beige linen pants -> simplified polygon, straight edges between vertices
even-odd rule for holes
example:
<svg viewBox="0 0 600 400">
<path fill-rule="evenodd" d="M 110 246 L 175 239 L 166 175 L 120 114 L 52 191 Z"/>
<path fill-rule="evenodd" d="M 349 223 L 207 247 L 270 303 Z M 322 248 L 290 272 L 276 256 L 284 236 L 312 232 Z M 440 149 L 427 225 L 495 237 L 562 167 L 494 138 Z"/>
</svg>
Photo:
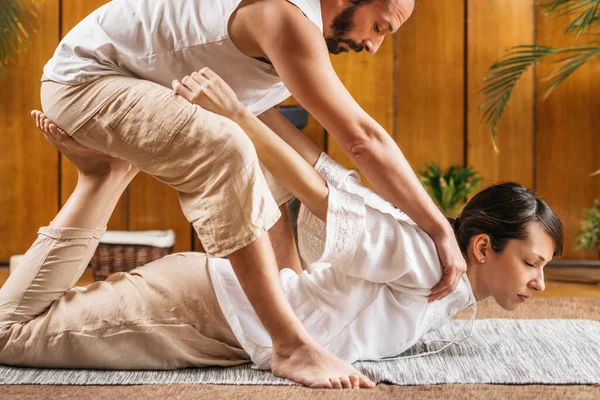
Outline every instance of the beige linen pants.
<svg viewBox="0 0 600 400">
<path fill-rule="evenodd" d="M 75 140 L 85 146 L 125 160 L 176 189 L 185 216 L 192 223 L 207 254 L 214 257 L 226 256 L 254 241 L 274 224 L 281 215 L 278 206 L 293 198 L 266 170 L 262 171 L 253 144 L 237 124 L 226 118 L 193 105 L 171 90 L 150 81 L 122 76 L 107 76 L 82 85 L 64 85 L 49 81 L 42 82 L 41 97 L 43 112 Z"/>
<path fill-rule="evenodd" d="M 0 364 L 35 367 L 119 369 L 172 369 L 189 367 L 238 365 L 249 361 L 249 357 L 242 349 L 232 332 L 219 306 L 208 271 L 208 258 L 200 253 L 180 253 L 168 256 L 127 273 L 117 273 L 100 282 L 84 287 L 72 287 L 84 271 L 97 246 L 103 230 L 61 228 L 40 228 L 38 237 L 0 291 Z"/>
</svg>

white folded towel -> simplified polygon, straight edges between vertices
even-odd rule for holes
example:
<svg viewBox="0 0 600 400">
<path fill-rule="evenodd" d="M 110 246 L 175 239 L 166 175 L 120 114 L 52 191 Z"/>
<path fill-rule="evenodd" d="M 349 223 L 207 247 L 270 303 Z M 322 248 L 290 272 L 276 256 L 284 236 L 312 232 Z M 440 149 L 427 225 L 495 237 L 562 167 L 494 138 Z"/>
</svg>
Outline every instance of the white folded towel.
<svg viewBox="0 0 600 400">
<path fill-rule="evenodd" d="M 175 234 L 173 230 L 167 230 L 161 231 L 157 230 L 147 231 L 120 231 L 110 230 L 105 232 L 99 243 L 110 244 L 135 245 L 144 245 L 162 248 L 172 247 L 175 242 Z"/>
</svg>

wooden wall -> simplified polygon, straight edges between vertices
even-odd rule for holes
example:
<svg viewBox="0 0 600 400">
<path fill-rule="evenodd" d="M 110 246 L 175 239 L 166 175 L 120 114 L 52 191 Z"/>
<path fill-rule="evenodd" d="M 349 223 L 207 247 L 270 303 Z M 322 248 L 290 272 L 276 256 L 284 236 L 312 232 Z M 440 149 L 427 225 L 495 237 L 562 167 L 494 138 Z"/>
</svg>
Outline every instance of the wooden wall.
<svg viewBox="0 0 600 400">
<path fill-rule="evenodd" d="M 583 259 L 597 259 L 598 252 L 574 252 L 575 237 L 582 214 L 582 208 L 590 208 L 594 198 L 600 197 L 600 177 L 589 178 L 590 173 L 600 168 L 600 60 L 595 60 L 584 66 L 567 80 L 545 100 L 535 100 L 536 115 L 534 120 L 536 137 L 534 156 L 534 164 L 536 180 L 536 188 L 551 204 L 559 213 L 565 226 L 566 236 L 566 258 Z M 576 43 L 573 35 L 566 37 L 562 34 L 571 17 L 550 18 L 536 15 L 536 37 L 538 43 L 556 46 L 570 46 Z M 539 78 L 536 83 L 536 92 L 541 95 L 544 88 L 543 82 Z M 539 75 L 543 75 L 548 71 L 547 66 L 542 66 L 539 70 Z"/>
<path fill-rule="evenodd" d="M 41 16 L 41 27 L 27 51 L 20 53 L 19 57 L 11 66 L 0 71 L 0 262 L 6 262 L 12 254 L 20 254 L 28 248 L 35 238 L 38 227 L 45 225 L 56 215 L 58 208 L 59 178 L 58 169 L 59 162 L 58 154 L 40 133 L 29 116 L 29 110 L 40 107 L 39 94 L 41 72 L 46 62 L 52 55 L 59 39 L 59 0 L 47 0 L 44 4 Z"/>
<path fill-rule="evenodd" d="M 533 71 L 528 72 L 522 79 L 507 108 L 500 125 L 497 143 L 501 152 L 497 155 L 490 144 L 489 126 L 481 122 L 481 113 L 476 112 L 477 107 L 483 102 L 483 97 L 479 93 L 483 85 L 482 78 L 486 75 L 490 65 L 497 60 L 504 50 L 514 45 L 533 43 L 534 35 L 533 17 L 534 13 L 533 0 L 505 0 L 501 1 L 468 1 L 467 69 L 466 110 L 468 110 L 466 125 L 466 139 L 467 143 L 466 156 L 467 164 L 475 166 L 486 179 L 487 184 L 503 180 L 511 180 L 519 182 L 530 188 L 534 188 L 534 161 L 533 142 L 534 134 Z"/>
<path fill-rule="evenodd" d="M 599 61 L 584 67 L 546 100 L 539 99 L 543 69 L 528 73 L 519 85 L 501 123 L 497 142 L 501 152 L 495 155 L 491 146 L 488 127 L 482 124 L 477 109 L 482 100 L 479 91 L 490 64 L 512 45 L 535 42 L 557 46 L 573 43 L 573 37 L 563 38 L 564 20 L 541 16 L 535 9 L 534 0 L 421 0 L 412 18 L 392 37 L 387 38 L 376 55 L 344 54 L 331 58 L 342 80 L 361 105 L 392 135 L 415 169 L 422 168 L 425 162 L 438 162 L 443 168 L 452 165 L 473 165 L 485 178 L 484 186 L 503 180 L 516 180 L 538 191 L 560 215 L 566 230 L 565 259 L 595 259 L 597 254 L 574 251 L 574 240 L 583 208 L 591 206 L 593 198 L 600 196 L 600 178 L 588 178 L 589 173 L 600 167 L 600 139 L 593 129 L 600 126 Z M 88 13 L 106 0 L 45 0 L 42 9 L 42 25 L 35 41 L 14 67 L 0 74 L 0 147 L 2 154 L 0 158 L 0 262 L 6 262 L 10 255 L 24 252 L 35 237 L 37 227 L 48 223 L 68 196 L 75 184 L 75 171 L 36 130 L 28 114 L 30 109 L 39 107 L 39 77 L 43 66 L 64 34 Z M 193 232 L 182 214 L 174 191 L 144 174 L 136 178 L 119 204 L 109 224 L 109 229 L 175 229 L 177 237 L 176 251 L 194 250 Z M 352 167 L 348 157 L 312 117 L 305 131 L 313 141 L 346 166 Z"/>
<path fill-rule="evenodd" d="M 147 174 L 140 173 L 134 180 L 120 201 L 108 225 L 108 229 L 123 230 L 131 230 L 174 229 L 176 237 L 175 251 L 192 251 L 192 229 L 181 211 L 175 190 L 157 181 Z M 82 19 L 90 13 L 107 2 L 106 0 L 62 0 L 62 23 L 61 36 L 63 36 Z M 65 202 L 76 185 L 76 169 L 63 157 L 61 164 L 60 176 L 62 177 L 61 194 L 61 205 Z"/>
</svg>

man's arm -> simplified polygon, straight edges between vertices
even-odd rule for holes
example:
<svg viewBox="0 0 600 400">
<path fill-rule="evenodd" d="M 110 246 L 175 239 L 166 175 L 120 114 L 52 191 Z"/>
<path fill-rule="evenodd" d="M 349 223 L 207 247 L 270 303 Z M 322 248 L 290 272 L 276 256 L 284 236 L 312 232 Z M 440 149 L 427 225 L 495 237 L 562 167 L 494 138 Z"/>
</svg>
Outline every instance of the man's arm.
<svg viewBox="0 0 600 400">
<path fill-rule="evenodd" d="M 333 136 L 350 158 L 361 170 L 379 194 L 401 209 L 434 239 L 446 274 L 444 281 L 433 289 L 434 299 L 443 297 L 455 288 L 466 266 L 454 237 L 452 229 L 420 183 L 409 164 L 396 144 L 379 124 L 360 107 L 340 81 L 331 64 L 327 48 L 319 29 L 294 6 L 286 2 L 278 2 L 276 7 L 272 2 L 267 2 L 252 18 L 255 24 L 248 24 L 246 33 L 257 43 L 261 51 L 272 63 L 280 76 L 293 95 Z M 244 17 L 249 18 L 248 12 Z"/>
</svg>

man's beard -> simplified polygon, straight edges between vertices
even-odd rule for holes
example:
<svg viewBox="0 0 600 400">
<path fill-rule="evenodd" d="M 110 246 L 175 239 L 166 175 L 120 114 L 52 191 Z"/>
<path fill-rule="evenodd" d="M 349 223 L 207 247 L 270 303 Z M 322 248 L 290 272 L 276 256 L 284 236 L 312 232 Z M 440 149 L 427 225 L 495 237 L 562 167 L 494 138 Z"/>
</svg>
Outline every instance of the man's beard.
<svg viewBox="0 0 600 400">
<path fill-rule="evenodd" d="M 354 27 L 354 17 L 356 12 L 360 7 L 360 5 L 352 4 L 335 17 L 331 27 L 333 34 L 325 39 L 330 54 L 339 54 L 342 52 L 347 52 L 348 50 L 340 45 L 344 42 L 352 51 L 359 52 L 365 49 L 363 45 L 351 39 L 345 38 L 345 37 Z"/>
</svg>

